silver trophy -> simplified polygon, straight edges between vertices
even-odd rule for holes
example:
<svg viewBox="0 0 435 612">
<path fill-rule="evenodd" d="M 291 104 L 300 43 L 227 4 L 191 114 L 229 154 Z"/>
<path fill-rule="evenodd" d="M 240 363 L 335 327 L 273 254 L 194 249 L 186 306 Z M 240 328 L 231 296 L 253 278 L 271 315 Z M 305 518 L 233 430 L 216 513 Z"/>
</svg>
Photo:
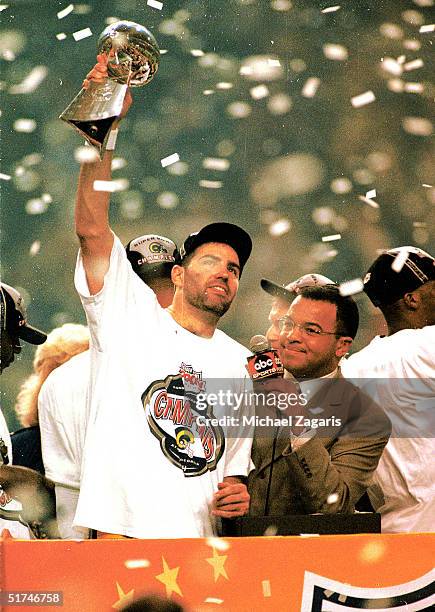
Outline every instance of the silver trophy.
<svg viewBox="0 0 435 612">
<path fill-rule="evenodd" d="M 156 41 L 152 34 L 143 26 L 129 21 L 119 21 L 108 26 L 100 35 L 97 46 L 99 53 L 104 53 L 109 57 L 108 66 L 108 72 L 109 78 L 102 83 L 91 81 L 88 89 L 82 89 L 59 117 L 71 125 L 82 134 L 90 144 L 98 148 L 102 159 L 112 124 L 120 116 L 127 87 L 141 87 L 150 82 L 157 70 L 160 57 L 159 49 Z"/>
</svg>

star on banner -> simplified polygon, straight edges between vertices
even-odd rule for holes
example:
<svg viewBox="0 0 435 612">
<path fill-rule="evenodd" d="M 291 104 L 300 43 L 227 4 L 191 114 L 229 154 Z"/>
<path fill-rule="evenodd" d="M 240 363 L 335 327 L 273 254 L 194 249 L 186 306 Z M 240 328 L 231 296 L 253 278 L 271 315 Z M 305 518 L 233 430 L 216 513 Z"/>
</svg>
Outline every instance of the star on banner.
<svg viewBox="0 0 435 612">
<path fill-rule="evenodd" d="M 127 593 L 125 593 L 117 581 L 116 585 L 118 593 L 118 597 L 119 597 L 118 601 L 113 604 L 111 608 L 119 610 L 121 609 L 133 600 L 134 596 L 134 588 Z"/>
<path fill-rule="evenodd" d="M 214 575 L 214 581 L 217 582 L 219 576 L 223 575 L 222 576 L 228 580 L 229 579 L 225 569 L 224 565 L 227 559 L 227 555 L 219 555 L 214 547 L 213 549 L 213 557 L 205 559 L 213 567 Z"/>
<path fill-rule="evenodd" d="M 183 597 L 182 592 L 180 588 L 177 583 L 177 578 L 180 567 L 177 567 L 170 569 L 166 561 L 162 555 L 162 562 L 164 571 L 160 574 L 154 577 L 166 586 L 166 595 L 168 598 L 172 595 L 173 591 Z"/>
</svg>

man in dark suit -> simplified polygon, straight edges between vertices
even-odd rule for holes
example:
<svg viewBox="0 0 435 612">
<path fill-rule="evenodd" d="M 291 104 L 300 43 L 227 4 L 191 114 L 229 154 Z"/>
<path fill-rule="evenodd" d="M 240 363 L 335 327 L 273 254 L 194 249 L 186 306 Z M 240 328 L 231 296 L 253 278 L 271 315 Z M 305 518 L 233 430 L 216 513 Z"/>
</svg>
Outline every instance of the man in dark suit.
<svg viewBox="0 0 435 612">
<path fill-rule="evenodd" d="M 268 382 L 263 391 L 269 398 L 265 410 L 275 417 L 274 424 L 281 421 L 281 426 L 264 428 L 257 425 L 252 451 L 252 459 L 256 468 L 249 474 L 248 487 L 251 498 L 250 515 L 275 515 L 321 513 L 353 513 L 356 504 L 368 486 L 390 433 L 390 423 L 382 411 L 374 402 L 340 375 L 339 361 L 349 350 L 358 328 L 359 319 L 357 306 L 352 298 L 341 296 L 338 287 L 328 285 L 302 288 L 294 300 L 294 293 L 288 292 L 289 311 L 280 320 L 279 354 L 285 369 L 284 379 Z M 271 401 L 271 396 L 281 397 L 280 410 L 274 409 L 278 404 Z M 298 402 L 283 400 L 297 395 Z"/>
</svg>

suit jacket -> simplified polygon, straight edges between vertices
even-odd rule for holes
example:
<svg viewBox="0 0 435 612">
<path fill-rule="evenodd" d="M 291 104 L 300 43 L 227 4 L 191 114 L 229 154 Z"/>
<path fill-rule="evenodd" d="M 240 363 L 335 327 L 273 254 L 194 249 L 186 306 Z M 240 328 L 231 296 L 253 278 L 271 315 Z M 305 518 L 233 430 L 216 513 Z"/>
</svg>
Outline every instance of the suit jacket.
<svg viewBox="0 0 435 612">
<path fill-rule="evenodd" d="M 270 490 L 268 514 L 276 515 L 320 513 L 353 513 L 356 504 L 366 490 L 391 432 L 390 421 L 376 403 L 338 373 L 336 378 L 326 380 L 305 407 L 305 413 L 312 417 L 315 413 L 318 418 L 341 420 L 341 425 L 324 426 L 316 430 L 317 434 L 296 450 L 291 450 L 290 427 L 280 427 L 276 440 Z M 256 427 L 252 449 L 252 458 L 255 468 L 248 476 L 248 488 L 251 498 L 250 515 L 264 515 L 266 498 L 272 463 L 273 438 Z M 314 414 L 310 412 L 315 407 Z"/>
</svg>

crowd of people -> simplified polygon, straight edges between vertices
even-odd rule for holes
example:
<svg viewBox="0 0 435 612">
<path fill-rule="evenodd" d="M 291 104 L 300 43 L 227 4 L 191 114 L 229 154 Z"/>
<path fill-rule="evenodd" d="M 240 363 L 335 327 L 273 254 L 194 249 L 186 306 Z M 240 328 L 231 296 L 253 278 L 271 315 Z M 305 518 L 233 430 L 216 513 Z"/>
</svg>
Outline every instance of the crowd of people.
<svg viewBox="0 0 435 612">
<path fill-rule="evenodd" d="M 19 392 L 16 409 L 24 428 L 10 436 L 4 418 L 0 422 L 0 531 L 8 530 L 13 537 L 110 538 L 177 538 L 202 537 L 221 534 L 221 520 L 244 516 L 355 513 L 363 504 L 381 514 L 383 532 L 433 531 L 435 511 L 434 479 L 435 315 L 435 259 L 429 254 L 410 245 L 383 252 L 364 276 L 364 292 L 385 318 L 389 335 L 374 338 L 368 346 L 352 355 L 352 343 L 359 329 L 358 304 L 332 280 L 314 272 L 284 286 L 262 279 L 261 287 L 274 298 L 265 328 L 266 353 L 256 361 L 262 374 L 272 353 L 282 366 L 284 376 L 249 378 L 246 363 L 252 352 L 217 328 L 221 318 L 231 307 L 252 249 L 251 237 L 241 227 L 225 222 L 212 223 L 189 235 L 178 249 L 170 238 L 152 234 L 137 237 L 124 247 L 109 225 L 109 192 L 94 189 L 94 181 L 109 181 L 118 125 L 132 103 L 128 91 L 120 118 L 113 123 L 110 144 L 102 159 L 82 163 L 76 199 L 76 231 L 80 245 L 74 282 L 87 317 L 87 328 L 69 323 L 47 335 L 29 325 L 21 296 L 12 286 L 1 283 L 1 372 L 10 365 L 21 349 L 20 339 L 38 346 L 32 375 Z M 107 59 L 101 55 L 83 85 L 107 78 Z"/>
</svg>

